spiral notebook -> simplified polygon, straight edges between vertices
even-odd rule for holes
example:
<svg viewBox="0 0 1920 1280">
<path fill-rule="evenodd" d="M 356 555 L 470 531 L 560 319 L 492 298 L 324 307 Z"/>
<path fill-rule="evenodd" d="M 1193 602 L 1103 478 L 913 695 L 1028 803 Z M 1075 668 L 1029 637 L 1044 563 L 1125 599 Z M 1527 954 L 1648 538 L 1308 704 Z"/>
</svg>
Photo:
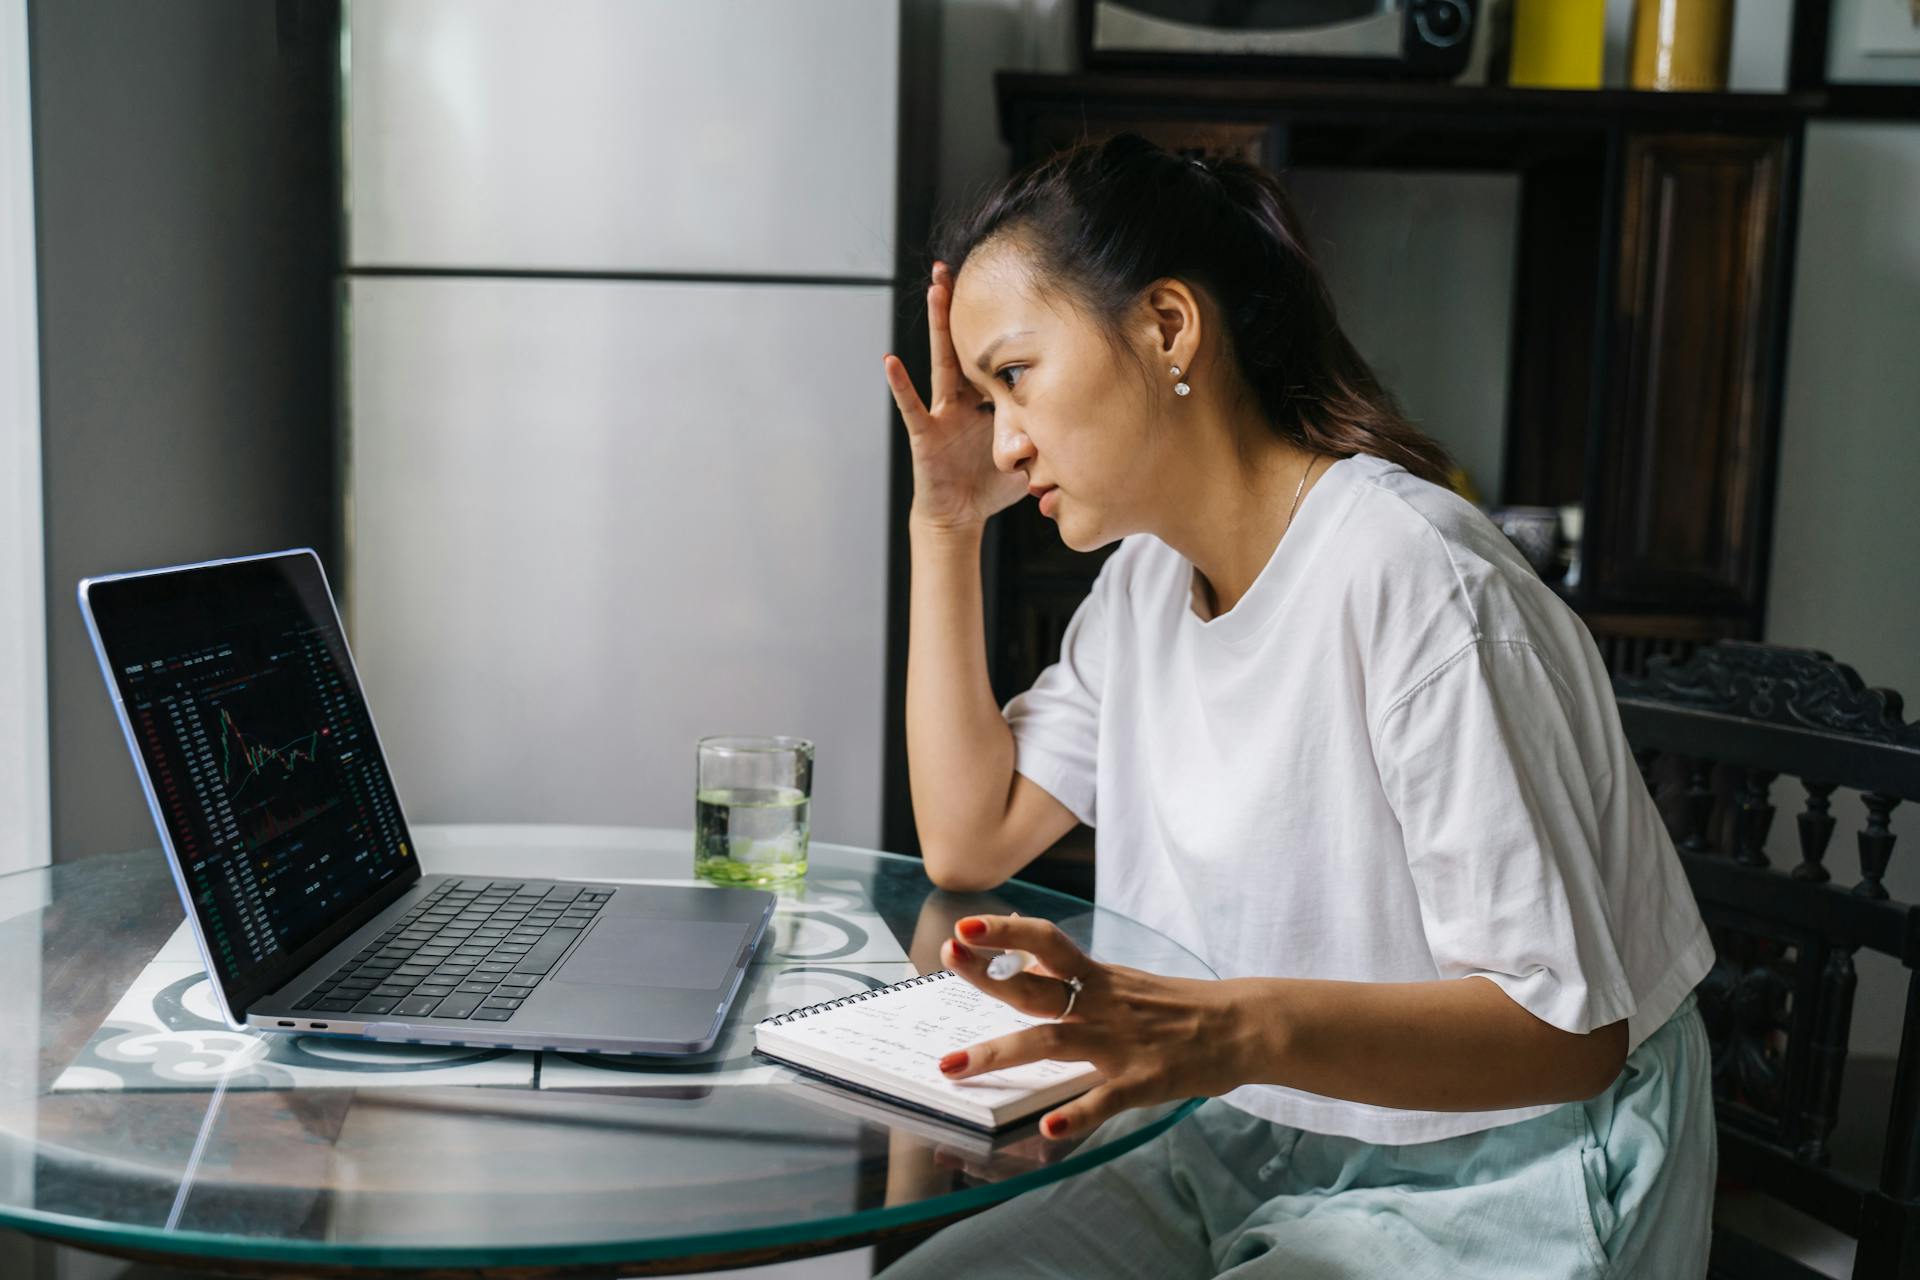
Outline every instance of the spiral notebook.
<svg viewBox="0 0 1920 1280">
<path fill-rule="evenodd" d="M 1092 1064 L 1050 1060 L 1018 1065 L 962 1080 L 949 1080 L 938 1070 L 939 1059 L 949 1052 L 1048 1021 L 1022 1014 L 945 969 L 865 992 L 803 1008 L 756 1023 L 755 1048 L 762 1055 L 846 1087 L 940 1115 L 969 1127 L 991 1131 L 1009 1126 L 1095 1085 L 1101 1077 Z"/>
</svg>

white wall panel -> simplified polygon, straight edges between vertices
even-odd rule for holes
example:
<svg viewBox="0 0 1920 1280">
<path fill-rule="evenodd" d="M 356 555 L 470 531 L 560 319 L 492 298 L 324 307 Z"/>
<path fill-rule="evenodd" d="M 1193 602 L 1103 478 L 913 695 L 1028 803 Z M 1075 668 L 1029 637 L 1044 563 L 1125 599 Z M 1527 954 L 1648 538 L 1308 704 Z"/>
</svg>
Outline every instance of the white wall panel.
<svg viewBox="0 0 1920 1280">
<path fill-rule="evenodd" d="M 892 277 L 900 23 L 893 0 L 714 0 L 705 4 L 657 0 L 421 0 L 380 4 L 362 0 L 349 8 L 348 167 L 350 266 Z"/>
<path fill-rule="evenodd" d="M 353 646 L 409 818 L 430 821 L 548 821 L 692 825 L 693 743 L 702 733 L 765 732 L 808 735 L 818 744 L 814 821 L 819 838 L 873 846 L 879 839 L 890 403 L 853 372 L 874 370 L 891 337 L 892 290 L 880 287 L 661 282 L 359 278 L 350 285 L 348 622 Z"/>
<path fill-rule="evenodd" d="M 0 874 L 50 861 L 41 443 L 28 62 L 28 27 L 24 0 L 0 0 Z"/>
</svg>

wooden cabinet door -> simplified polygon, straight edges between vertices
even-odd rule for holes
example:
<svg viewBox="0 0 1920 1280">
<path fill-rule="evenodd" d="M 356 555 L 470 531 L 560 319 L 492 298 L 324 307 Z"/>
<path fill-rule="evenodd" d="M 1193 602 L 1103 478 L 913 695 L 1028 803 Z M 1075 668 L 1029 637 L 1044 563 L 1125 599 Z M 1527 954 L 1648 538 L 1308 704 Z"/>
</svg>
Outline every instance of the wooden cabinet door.
<svg viewBox="0 0 1920 1280">
<path fill-rule="evenodd" d="M 1609 401 L 1591 551 L 1596 602 L 1604 606 L 1671 606 L 1685 600 L 1694 612 L 1742 616 L 1757 626 L 1763 586 L 1771 446 L 1777 421 L 1778 306 L 1781 202 L 1790 142 L 1784 135 L 1661 135 L 1626 138 Z"/>
</svg>

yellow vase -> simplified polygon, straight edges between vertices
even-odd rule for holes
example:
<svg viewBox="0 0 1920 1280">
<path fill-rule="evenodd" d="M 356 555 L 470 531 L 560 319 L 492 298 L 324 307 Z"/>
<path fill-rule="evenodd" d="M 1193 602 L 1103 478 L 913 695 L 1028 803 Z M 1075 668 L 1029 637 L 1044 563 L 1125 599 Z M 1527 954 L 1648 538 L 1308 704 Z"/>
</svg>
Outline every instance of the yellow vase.
<svg viewBox="0 0 1920 1280">
<path fill-rule="evenodd" d="M 1508 82 L 1516 87 L 1596 89 L 1602 85 L 1605 41 L 1605 0 L 1514 0 Z"/>
<path fill-rule="evenodd" d="M 1639 89 L 1698 91 L 1722 90 L 1727 86 L 1733 21 L 1733 0 L 1637 0 L 1633 13 L 1629 83 Z"/>
</svg>

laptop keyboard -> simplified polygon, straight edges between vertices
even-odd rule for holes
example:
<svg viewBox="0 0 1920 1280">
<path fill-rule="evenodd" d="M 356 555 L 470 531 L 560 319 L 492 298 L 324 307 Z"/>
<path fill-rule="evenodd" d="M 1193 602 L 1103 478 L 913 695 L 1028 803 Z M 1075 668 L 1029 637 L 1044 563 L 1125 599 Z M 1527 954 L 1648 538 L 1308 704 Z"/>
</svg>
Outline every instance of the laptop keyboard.
<svg viewBox="0 0 1920 1280">
<path fill-rule="evenodd" d="M 449 1018 L 489 1022 L 508 1022 L 615 890 L 610 886 L 550 885 L 468 879 L 444 882 L 294 1006 L 296 1012 Z"/>
</svg>

